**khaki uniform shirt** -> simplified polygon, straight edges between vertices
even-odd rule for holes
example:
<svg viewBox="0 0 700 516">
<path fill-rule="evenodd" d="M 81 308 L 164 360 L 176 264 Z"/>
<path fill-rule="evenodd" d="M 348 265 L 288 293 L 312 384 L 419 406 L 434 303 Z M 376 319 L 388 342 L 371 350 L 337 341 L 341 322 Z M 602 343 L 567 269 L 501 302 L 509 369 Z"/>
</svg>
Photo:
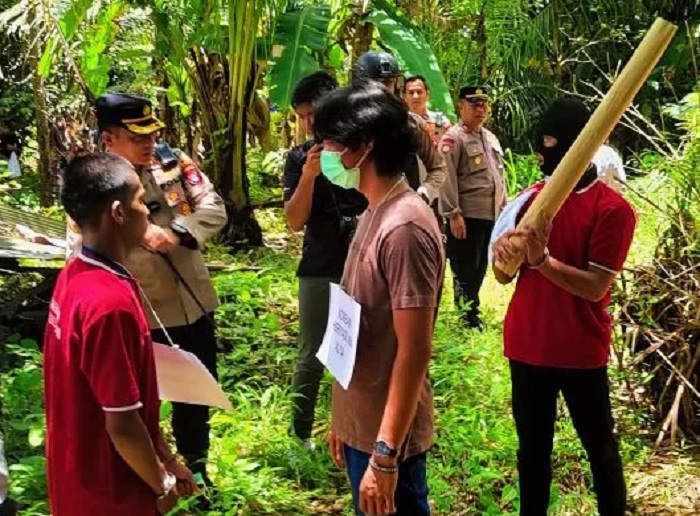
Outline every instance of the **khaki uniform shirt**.
<svg viewBox="0 0 700 516">
<path fill-rule="evenodd" d="M 426 115 L 421 117 L 424 121 L 426 125 L 426 129 L 436 150 L 438 149 L 438 144 L 443 135 L 452 127 L 451 123 L 445 115 L 439 112 L 427 111 Z M 420 175 L 420 181 L 425 182 L 428 177 L 428 174 L 425 166 L 422 160 L 417 157 L 417 159 Z M 440 197 L 437 193 L 435 198 Z M 438 156 L 442 156 L 437 152 Z M 439 194 L 439 187 L 437 191 Z"/>
<path fill-rule="evenodd" d="M 495 135 L 485 128 L 475 131 L 470 131 L 461 125 L 450 128 L 440 141 L 439 149 L 444 158 L 446 166 L 446 180 L 441 192 L 440 203 L 440 210 L 443 215 L 449 216 L 460 212 L 464 217 L 488 220 L 496 220 L 506 201 L 506 194 L 504 176 L 503 151 L 499 142 Z"/>
<path fill-rule="evenodd" d="M 444 160 L 433 143 L 430 130 L 425 121 L 420 116 L 410 112 L 409 122 L 414 140 L 414 144 L 417 158 L 409 160 L 406 170 L 406 176 L 410 186 L 415 190 L 422 187 L 431 203 L 438 198 L 446 178 Z"/>
<path fill-rule="evenodd" d="M 215 191 L 211 183 L 188 156 L 176 150 L 179 162 L 176 166 L 165 171 L 156 158 L 151 166 L 138 171 L 146 192 L 144 200 L 150 212 L 149 221 L 163 228 L 171 228 L 174 223 L 187 231 L 196 241 L 200 247 L 221 230 L 227 221 L 227 217 L 223 200 Z M 159 255 L 140 248 L 132 253 L 124 265 L 139 282 L 145 294 L 165 327 L 175 327 L 191 324 L 203 316 L 202 310 L 163 258 Z M 195 294 L 207 312 L 213 311 L 219 303 L 200 250 L 178 246 L 168 254 L 170 260 Z M 68 243 L 72 253 L 79 248 L 80 240 L 76 225 L 69 221 Z M 146 309 L 151 329 L 158 329 L 159 325 L 151 310 Z"/>
</svg>

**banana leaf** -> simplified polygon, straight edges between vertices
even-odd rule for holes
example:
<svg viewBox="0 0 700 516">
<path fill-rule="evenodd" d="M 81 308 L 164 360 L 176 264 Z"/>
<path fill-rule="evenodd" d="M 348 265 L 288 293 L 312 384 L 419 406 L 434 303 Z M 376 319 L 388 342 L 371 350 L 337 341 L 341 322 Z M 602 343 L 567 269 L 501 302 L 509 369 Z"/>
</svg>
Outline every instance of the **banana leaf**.
<svg viewBox="0 0 700 516">
<path fill-rule="evenodd" d="M 420 31 L 404 16 L 399 13 L 387 1 L 375 0 L 374 5 L 367 18 L 378 30 L 382 44 L 390 48 L 399 62 L 404 76 L 421 75 L 425 77 L 429 85 L 431 92 L 430 102 L 431 108 L 441 111 L 452 121 L 456 121 L 455 109 L 449 89 L 440 70 L 436 57 Z"/>
<path fill-rule="evenodd" d="M 76 0 L 71 3 L 69 8 L 58 21 L 56 29 L 61 31 L 63 40 L 69 44 L 95 1 L 92 0 Z M 60 57 L 64 49 L 62 45 L 58 44 L 61 38 L 55 32 L 48 41 L 40 60 L 39 73 L 44 77 L 50 76 L 51 68 L 54 59 Z"/>
<path fill-rule="evenodd" d="M 120 29 L 118 21 L 129 8 L 125 3 L 117 1 L 102 9 L 96 21 L 84 38 L 83 51 L 80 67 L 87 85 L 94 94 L 98 96 L 104 93 L 109 81 L 110 59 L 106 52 L 109 47 L 114 43 Z"/>
<path fill-rule="evenodd" d="M 270 76 L 270 83 L 271 87 L 270 96 L 272 102 L 281 108 L 290 107 L 292 91 L 296 84 L 302 77 L 319 69 L 319 65 L 312 55 L 313 51 L 321 51 L 326 48 L 328 37 L 328 27 L 330 20 L 330 11 L 327 6 L 317 5 L 307 5 L 299 9 L 289 11 L 282 15 L 278 23 L 274 42 L 276 48 L 283 47 L 279 57 L 275 57 Z"/>
</svg>

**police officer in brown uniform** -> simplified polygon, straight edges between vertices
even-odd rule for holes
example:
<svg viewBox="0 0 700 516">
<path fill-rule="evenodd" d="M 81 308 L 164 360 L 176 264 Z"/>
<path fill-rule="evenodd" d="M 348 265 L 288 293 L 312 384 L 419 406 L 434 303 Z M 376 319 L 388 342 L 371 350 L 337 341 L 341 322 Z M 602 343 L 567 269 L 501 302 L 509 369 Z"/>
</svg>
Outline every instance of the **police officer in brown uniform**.
<svg viewBox="0 0 700 516">
<path fill-rule="evenodd" d="M 484 86 L 466 86 L 461 89 L 459 95 L 460 124 L 453 127 L 442 137 L 438 146 L 445 160 L 447 173 L 440 200 L 441 212 L 448 219 L 447 230 L 447 252 L 454 278 L 455 303 L 458 307 L 463 303 L 470 302 L 463 318 L 469 327 L 481 329 L 482 323 L 479 314 L 479 293 L 488 265 L 488 248 L 490 237 L 495 221 L 505 203 L 506 197 L 504 178 L 503 153 L 501 146 L 495 135 L 483 126 L 489 114 L 488 88 Z"/>
<path fill-rule="evenodd" d="M 150 212 L 150 223 L 141 249 L 131 255 L 125 266 L 137 278 L 146 298 L 147 312 L 154 342 L 168 343 L 168 337 L 182 348 L 195 354 L 216 378 L 216 346 L 213 312 L 219 303 L 200 249 L 203 244 L 218 233 L 227 221 L 224 203 L 208 179 L 188 156 L 179 150 L 172 150 L 165 144 L 156 144 L 156 135 L 165 125 L 153 115 L 151 103 L 143 98 L 122 94 L 106 94 L 96 100 L 96 113 L 101 139 L 107 150 L 125 158 L 135 166 L 146 192 L 144 200 Z M 202 481 L 209 483 L 205 468 L 209 445 L 209 410 L 207 406 L 173 403 L 173 432 L 179 452 L 195 475 L 199 474 Z M 79 243 L 79 236 L 72 235 L 74 249 Z"/>
<path fill-rule="evenodd" d="M 439 198 L 441 188 L 445 180 L 445 166 L 442 157 L 435 147 L 431 138 L 431 132 L 425 121 L 418 115 L 410 113 L 409 121 L 414 141 L 415 153 L 418 159 L 413 158 L 409 159 L 407 166 L 404 172 L 409 185 L 430 205 Z M 353 79 L 370 79 L 381 83 L 393 93 L 397 94 L 397 83 L 400 76 L 400 69 L 396 58 L 389 53 L 383 52 L 370 51 L 360 56 L 354 68 Z M 419 159 L 423 167 L 421 167 L 418 161 Z"/>
</svg>

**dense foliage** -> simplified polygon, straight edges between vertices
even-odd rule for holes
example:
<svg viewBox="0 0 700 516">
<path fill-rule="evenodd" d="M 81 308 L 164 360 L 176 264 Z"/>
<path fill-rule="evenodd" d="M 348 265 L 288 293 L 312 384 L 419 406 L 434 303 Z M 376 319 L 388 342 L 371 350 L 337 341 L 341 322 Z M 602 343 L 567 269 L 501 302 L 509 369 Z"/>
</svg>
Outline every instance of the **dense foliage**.
<svg viewBox="0 0 700 516">
<path fill-rule="evenodd" d="M 406 74 L 425 74 L 432 89 L 432 105 L 455 120 L 454 97 L 460 85 L 487 82 L 494 88 L 490 126 L 506 147 L 506 178 L 510 196 L 542 177 L 530 150 L 533 122 L 554 96 L 569 92 L 596 106 L 654 19 L 659 2 L 600 0 L 316 0 L 0 0 L 0 137 L 16 133 L 22 144 L 23 177 L 5 181 L 7 166 L 0 158 L 0 203 L 62 219 L 55 201 L 56 148 L 53 136 L 58 118 L 66 117 L 75 143 L 88 146 L 88 130 L 94 123 L 89 101 L 105 91 L 129 91 L 152 98 L 168 128 L 164 138 L 198 158 L 227 201 L 232 222 L 222 238 L 224 245 L 209 248 L 210 258 L 230 265 L 214 279 L 223 304 L 216 312 L 222 349 L 221 378 L 236 411 L 217 414 L 214 421 L 214 477 L 220 491 L 215 514 L 350 514 L 347 482 L 322 448 L 311 454 L 289 436 L 290 399 L 288 386 L 295 360 L 297 328 L 295 270 L 300 238 L 287 232 L 279 208 L 282 164 L 288 148 L 301 138 L 289 105 L 291 90 L 300 76 L 323 67 L 345 84 L 357 57 L 368 49 L 387 49 L 397 56 Z M 640 513 L 668 505 L 697 511 L 698 469 L 691 452 L 700 419 L 700 348 L 697 337 L 700 194 L 699 17 L 684 21 L 673 42 L 612 137 L 633 177 L 626 191 L 641 216 L 629 269 L 618 286 L 613 312 L 622 323 L 615 338 L 614 402 L 633 499 Z M 436 514 L 514 514 L 518 508 L 515 469 L 516 438 L 509 412 L 509 380 L 501 349 L 501 322 L 510 291 L 489 282 L 486 287 L 487 329 L 481 336 L 463 331 L 445 292 L 430 375 L 436 391 L 438 444 L 431 457 L 430 482 Z M 13 478 L 12 493 L 23 504 L 23 515 L 47 515 L 41 361 L 36 342 L 20 331 L 0 341 L 0 379 L 4 429 Z M 558 422 L 554 513 L 591 515 L 593 498 L 583 452 L 567 419 Z M 15 296 L 37 284 L 36 275 L 0 276 L 0 312 Z M 652 456 L 653 440 L 666 425 L 657 452 L 673 438 L 681 458 L 663 463 Z M 329 385 L 326 381 L 315 435 L 320 445 L 326 429 Z M 165 404 L 162 419 L 171 416 Z"/>
</svg>

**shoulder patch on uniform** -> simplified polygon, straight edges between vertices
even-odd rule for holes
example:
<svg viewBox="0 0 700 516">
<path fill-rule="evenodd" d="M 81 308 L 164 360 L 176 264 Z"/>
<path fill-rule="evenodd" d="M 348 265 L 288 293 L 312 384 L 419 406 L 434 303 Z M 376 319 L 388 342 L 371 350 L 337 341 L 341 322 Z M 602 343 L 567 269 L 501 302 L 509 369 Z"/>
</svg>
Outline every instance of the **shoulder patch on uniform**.
<svg viewBox="0 0 700 516">
<path fill-rule="evenodd" d="M 177 154 L 181 164 L 181 171 L 184 178 L 187 183 L 192 186 L 196 186 L 202 184 L 203 180 L 202 174 L 201 172 L 195 163 L 188 155 L 181 151 Z"/>
<path fill-rule="evenodd" d="M 188 163 L 183 165 L 182 170 L 182 174 L 188 184 L 194 186 L 200 185 L 203 181 L 202 174 L 198 167 L 193 163 Z"/>
</svg>

